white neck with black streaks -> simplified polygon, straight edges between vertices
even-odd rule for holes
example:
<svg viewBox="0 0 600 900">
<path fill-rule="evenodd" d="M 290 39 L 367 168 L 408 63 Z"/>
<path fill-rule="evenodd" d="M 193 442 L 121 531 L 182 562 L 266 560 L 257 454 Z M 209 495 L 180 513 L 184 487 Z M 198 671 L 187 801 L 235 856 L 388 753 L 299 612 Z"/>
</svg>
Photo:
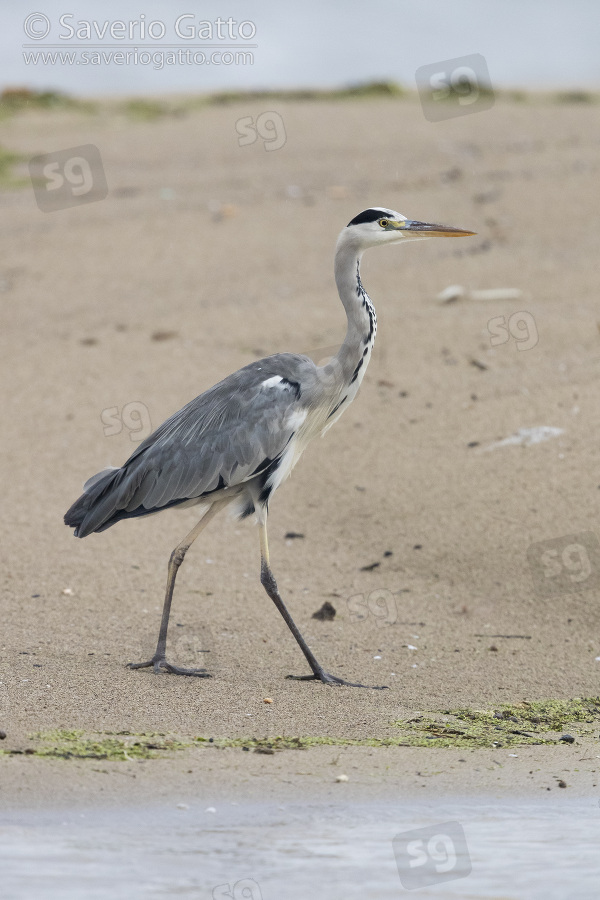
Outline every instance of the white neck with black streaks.
<svg viewBox="0 0 600 900">
<path fill-rule="evenodd" d="M 347 319 L 347 331 L 344 341 L 336 355 L 341 369 L 341 379 L 345 387 L 350 388 L 353 397 L 364 376 L 371 354 L 377 330 L 377 319 L 375 309 L 360 280 L 360 262 L 362 254 L 355 248 L 340 241 L 335 258 L 335 278 L 340 298 L 345 308 Z"/>
</svg>

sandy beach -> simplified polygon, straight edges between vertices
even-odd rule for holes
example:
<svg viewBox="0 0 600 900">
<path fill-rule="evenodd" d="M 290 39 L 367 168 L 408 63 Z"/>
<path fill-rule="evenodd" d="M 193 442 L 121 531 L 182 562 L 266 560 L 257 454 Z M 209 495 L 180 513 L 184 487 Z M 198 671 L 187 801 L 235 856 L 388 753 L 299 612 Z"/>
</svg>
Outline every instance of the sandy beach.
<svg viewBox="0 0 600 900">
<path fill-rule="evenodd" d="M 143 119 L 115 108 L 22 112 L 3 121 L 3 148 L 20 156 L 14 178 L 27 179 L 27 160 L 35 155 L 92 144 L 99 149 L 108 187 L 106 199 L 49 212 L 40 211 L 30 183 L 4 186 L 1 253 L 3 450 L 1 712 L 0 790 L 5 808 L 149 801 L 186 796 L 338 799 L 386 798 L 392 791 L 536 796 L 597 796 L 599 714 L 564 729 L 575 741 L 521 746 L 381 746 L 403 738 L 398 722 L 458 709 L 493 711 L 507 704 L 597 697 L 600 668 L 598 507 L 600 480 L 600 338 L 593 260 L 600 123 L 593 103 L 556 103 L 549 97 L 497 101 L 494 111 L 431 124 L 414 98 L 362 100 L 240 102 Z M 271 559 L 283 596 L 317 656 L 333 674 L 389 689 L 373 691 L 288 681 L 286 674 L 306 674 L 306 663 L 259 582 L 258 534 L 254 525 L 218 517 L 189 553 L 178 577 L 168 655 L 181 664 L 206 666 L 212 679 L 187 679 L 124 668 L 154 652 L 169 554 L 196 521 L 193 509 L 123 523 L 77 542 L 61 520 L 88 477 L 107 465 L 120 465 L 152 427 L 227 374 L 261 356 L 285 350 L 320 355 L 343 339 L 345 320 L 332 277 L 336 235 L 355 214 L 372 205 L 387 206 L 417 220 L 442 222 L 478 232 L 470 241 L 431 241 L 366 254 L 361 277 L 377 309 L 379 328 L 373 359 L 355 403 L 323 440 L 314 443 L 270 506 Z M 187 745 L 163 759 L 112 761 L 42 758 L 35 753 L 55 730 L 95 735 L 164 735 Z M 285 144 L 267 153 L 262 140 L 240 147 L 235 122 L 274 109 L 285 127 Z M 223 747 L 228 740 L 277 737 L 330 739 L 332 743 L 265 754 Z M 468 293 L 450 303 L 435 297 L 452 284 Z M 312 618 L 326 600 L 337 609 L 333 622 Z M 474 292 L 503 288 L 514 291 L 504 299 Z"/>
</svg>

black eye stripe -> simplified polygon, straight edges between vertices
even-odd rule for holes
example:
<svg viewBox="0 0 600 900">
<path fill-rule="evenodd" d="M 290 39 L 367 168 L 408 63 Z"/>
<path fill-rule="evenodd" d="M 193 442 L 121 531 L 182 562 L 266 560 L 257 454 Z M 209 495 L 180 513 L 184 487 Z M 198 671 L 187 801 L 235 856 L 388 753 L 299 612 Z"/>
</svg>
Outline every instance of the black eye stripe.
<svg viewBox="0 0 600 900">
<path fill-rule="evenodd" d="M 363 211 L 348 223 L 348 227 L 354 225 L 377 221 L 380 219 L 389 217 L 393 215 L 391 211 L 386 211 L 381 209 L 377 210 L 372 208 Z"/>
</svg>

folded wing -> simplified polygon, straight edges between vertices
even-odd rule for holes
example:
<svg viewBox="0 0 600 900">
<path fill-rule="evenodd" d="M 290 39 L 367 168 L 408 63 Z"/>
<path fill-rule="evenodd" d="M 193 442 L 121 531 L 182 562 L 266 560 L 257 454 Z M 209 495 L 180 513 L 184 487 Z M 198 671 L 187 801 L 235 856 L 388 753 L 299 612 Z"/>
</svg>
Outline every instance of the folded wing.
<svg viewBox="0 0 600 900">
<path fill-rule="evenodd" d="M 304 408 L 303 385 L 310 383 L 316 368 L 309 358 L 290 354 L 279 354 L 251 364 L 231 375 L 193 400 L 167 420 L 139 446 L 121 468 L 105 470 L 87 481 L 84 492 L 67 513 L 64 522 L 75 529 L 75 536 L 83 537 L 92 532 L 104 530 L 123 518 L 149 514 L 186 501 L 207 496 L 218 490 L 235 487 L 259 475 L 281 456 L 293 436 Z"/>
</svg>

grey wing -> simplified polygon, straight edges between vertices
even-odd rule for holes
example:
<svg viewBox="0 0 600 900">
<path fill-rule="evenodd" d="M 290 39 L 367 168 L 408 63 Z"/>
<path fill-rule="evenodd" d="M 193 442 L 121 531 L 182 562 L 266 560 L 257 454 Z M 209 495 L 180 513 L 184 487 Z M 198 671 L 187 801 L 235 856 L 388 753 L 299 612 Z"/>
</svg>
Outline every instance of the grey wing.
<svg viewBox="0 0 600 900">
<path fill-rule="evenodd" d="M 245 367 L 194 399 L 166 421 L 140 445 L 122 467 L 94 477 L 86 483 L 86 492 L 68 512 L 65 520 L 76 527 L 79 536 L 108 527 L 121 518 L 144 514 L 227 487 L 237 486 L 267 470 L 284 452 L 296 429 L 314 388 L 316 367 L 309 358 L 291 354 L 278 354 Z"/>
<path fill-rule="evenodd" d="M 141 485 L 129 502 L 147 507 L 163 506 L 176 499 L 195 498 L 224 486 L 235 486 L 257 474 L 284 451 L 295 430 L 296 413 L 302 403 L 301 384 L 290 376 L 279 375 L 263 365 L 246 367 L 193 400 L 168 420 L 138 448 L 126 465 L 134 465 L 137 459 L 143 461 L 151 478 Z"/>
</svg>

